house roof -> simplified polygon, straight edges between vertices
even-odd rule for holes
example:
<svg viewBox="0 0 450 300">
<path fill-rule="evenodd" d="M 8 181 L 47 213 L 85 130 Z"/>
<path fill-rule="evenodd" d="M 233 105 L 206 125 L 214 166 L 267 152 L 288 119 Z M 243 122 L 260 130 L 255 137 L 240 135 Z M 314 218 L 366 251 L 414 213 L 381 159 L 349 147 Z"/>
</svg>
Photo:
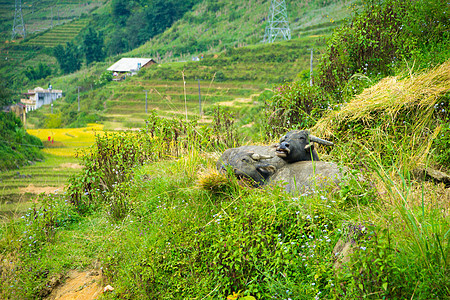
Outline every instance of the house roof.
<svg viewBox="0 0 450 300">
<path fill-rule="evenodd" d="M 41 88 L 43 87 L 37 87 L 33 90 L 28 90 L 28 92 L 26 93 L 22 93 L 25 95 L 35 95 L 37 93 L 62 93 L 62 90 L 58 90 L 52 89 L 53 90 L 45 89 Z"/>
<path fill-rule="evenodd" d="M 129 72 L 132 70 L 136 70 L 138 69 L 138 65 L 140 62 L 141 67 L 143 67 L 150 62 L 156 63 L 153 59 L 149 58 L 122 58 L 107 69 L 108 71 L 123 72 Z"/>
</svg>

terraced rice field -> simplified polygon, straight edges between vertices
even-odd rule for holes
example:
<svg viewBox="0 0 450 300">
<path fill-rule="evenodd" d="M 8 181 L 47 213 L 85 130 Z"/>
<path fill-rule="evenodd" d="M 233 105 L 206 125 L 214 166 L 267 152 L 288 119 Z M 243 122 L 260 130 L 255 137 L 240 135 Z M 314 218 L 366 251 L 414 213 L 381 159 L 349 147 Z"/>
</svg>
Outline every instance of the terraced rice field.
<svg viewBox="0 0 450 300">
<path fill-rule="evenodd" d="M 31 39 L 24 44 L 29 45 L 36 45 L 46 47 L 54 47 L 60 44 L 65 44 L 75 38 L 80 32 L 88 23 L 88 19 L 79 19 L 70 23 L 58 26 L 46 32 Z"/>
<path fill-rule="evenodd" d="M 78 151 L 88 147 L 94 143 L 96 134 L 103 134 L 103 125 L 99 124 L 89 124 L 89 126 L 84 128 L 72 128 L 50 129 L 30 129 L 26 131 L 30 134 L 36 136 L 44 142 L 44 147 L 43 152 L 60 157 L 75 157 Z"/>
<path fill-rule="evenodd" d="M 179 116 L 184 116 L 187 108 L 188 115 L 198 115 L 200 110 L 199 105 L 199 90 L 197 81 L 186 81 L 185 87 L 182 81 L 169 81 L 145 80 L 132 78 L 127 82 L 119 82 L 108 86 L 108 99 L 104 102 L 105 112 L 105 116 L 112 115 L 116 118 L 121 115 L 125 116 L 142 114 L 145 118 L 145 90 L 148 90 L 147 95 L 147 104 L 148 110 L 153 109 L 157 111 L 159 115 L 168 116 L 178 115 Z M 251 99 L 251 97 L 257 95 L 263 91 L 263 87 L 257 84 L 239 83 L 222 83 L 200 82 L 200 91 L 202 111 L 209 110 L 215 105 L 224 102 L 229 102 L 238 99 Z"/>
<path fill-rule="evenodd" d="M 105 3 L 103 0 L 92 0 L 88 1 L 82 0 L 42 0 L 38 1 L 34 0 L 29 0 L 27 1 L 22 1 L 22 13 L 27 34 L 39 33 L 49 29 L 57 27 L 59 25 L 67 23 L 77 18 L 79 18 L 84 14 L 88 14 Z M 0 0 L 0 28 L 1 32 L 0 36 L 0 40 L 9 40 L 11 37 L 11 30 L 13 25 L 15 5 L 15 2 L 11 0 Z"/>
<path fill-rule="evenodd" d="M 36 129 L 28 130 L 29 133 L 37 136 L 44 141 L 45 147 L 43 151 L 45 156 L 43 161 L 15 170 L 6 171 L 0 174 L 0 218 L 15 215 L 19 215 L 28 208 L 32 206 L 32 202 L 37 199 L 38 195 L 42 193 L 63 193 L 70 177 L 80 171 L 81 167 L 79 159 L 76 157 L 77 149 L 87 148 L 95 142 L 95 134 L 101 134 L 103 131 L 103 125 L 93 124 L 85 128 L 63 129 Z"/>
</svg>

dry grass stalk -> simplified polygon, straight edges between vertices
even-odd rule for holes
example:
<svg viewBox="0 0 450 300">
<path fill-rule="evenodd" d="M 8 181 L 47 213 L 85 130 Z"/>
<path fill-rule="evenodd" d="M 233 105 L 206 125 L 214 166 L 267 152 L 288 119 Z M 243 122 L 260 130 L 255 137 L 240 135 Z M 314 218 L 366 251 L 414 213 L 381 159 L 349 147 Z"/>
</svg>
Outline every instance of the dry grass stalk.
<svg viewBox="0 0 450 300">
<path fill-rule="evenodd" d="M 434 105 L 438 103 L 441 97 L 450 90 L 450 59 L 448 61 L 428 72 L 424 73 L 418 75 L 401 79 L 398 77 L 387 77 L 375 85 L 365 90 L 354 98 L 351 102 L 344 104 L 340 110 L 331 112 L 319 121 L 312 130 L 325 137 L 331 135 L 330 129 L 334 124 L 356 120 L 360 120 L 367 124 L 376 117 L 382 115 L 389 116 L 391 120 L 395 120 L 399 112 L 404 109 L 413 110 L 418 110 L 423 118 L 418 119 L 418 127 L 426 126 L 433 112 Z"/>
<path fill-rule="evenodd" d="M 430 149 L 432 143 L 441 129 L 434 120 L 435 107 L 444 95 L 450 91 L 450 59 L 443 64 L 427 72 L 403 78 L 397 77 L 388 77 L 354 97 L 351 101 L 343 105 L 340 110 L 330 112 L 317 123 L 312 130 L 316 134 L 322 137 L 330 139 L 337 134 L 333 132 L 338 128 L 345 131 L 345 124 L 352 122 L 357 122 L 365 127 L 370 133 L 362 143 L 366 145 L 371 149 L 378 149 L 373 145 L 379 145 L 388 142 L 399 149 L 398 153 L 402 155 L 404 161 L 410 161 L 412 169 L 418 163 L 424 162 Z M 402 122 L 406 117 L 407 123 Z"/>
</svg>

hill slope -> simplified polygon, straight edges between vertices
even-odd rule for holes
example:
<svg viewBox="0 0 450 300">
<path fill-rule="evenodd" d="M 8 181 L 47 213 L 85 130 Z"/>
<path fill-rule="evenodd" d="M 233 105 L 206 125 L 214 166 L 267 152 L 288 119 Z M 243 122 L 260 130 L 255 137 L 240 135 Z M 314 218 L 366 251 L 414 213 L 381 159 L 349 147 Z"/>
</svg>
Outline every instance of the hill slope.
<svg viewBox="0 0 450 300">
<path fill-rule="evenodd" d="M 130 52 L 134 56 L 159 56 L 165 57 L 180 56 L 185 57 L 189 54 L 203 52 L 218 52 L 226 48 L 257 44 L 263 41 L 267 18 L 271 1 L 263 0 L 248 1 L 240 0 L 231 2 L 220 0 L 218 1 L 204 1 L 196 6 L 168 30 L 152 39 L 144 45 Z M 319 34 L 330 34 L 336 26 L 349 16 L 354 9 L 360 5 L 360 1 L 353 0 L 347 1 L 336 0 L 324 1 L 311 1 L 301 2 L 286 0 L 292 39 Z"/>
</svg>

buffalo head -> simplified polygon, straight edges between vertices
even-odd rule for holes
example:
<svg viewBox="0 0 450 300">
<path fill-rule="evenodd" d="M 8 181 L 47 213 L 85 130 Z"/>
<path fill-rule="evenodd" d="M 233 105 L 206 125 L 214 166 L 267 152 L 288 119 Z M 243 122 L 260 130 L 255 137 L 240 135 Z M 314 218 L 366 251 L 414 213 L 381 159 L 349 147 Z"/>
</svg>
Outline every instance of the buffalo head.
<svg viewBox="0 0 450 300">
<path fill-rule="evenodd" d="M 300 161 L 309 161 L 313 160 L 318 161 L 319 159 L 317 153 L 314 149 L 314 142 L 325 145 L 333 145 L 333 143 L 316 137 L 312 135 L 307 131 L 303 130 L 295 130 L 288 132 L 285 136 L 280 139 L 280 143 L 276 150 L 276 155 L 289 163 Z"/>
<path fill-rule="evenodd" d="M 251 151 L 243 150 L 239 148 L 233 148 L 225 151 L 217 165 L 218 170 L 222 172 L 226 172 L 227 168 L 231 168 L 232 172 L 239 178 L 250 178 L 255 184 L 255 186 L 262 186 L 272 174 L 276 172 L 276 166 L 264 161 L 273 157 L 259 154 Z"/>
</svg>

